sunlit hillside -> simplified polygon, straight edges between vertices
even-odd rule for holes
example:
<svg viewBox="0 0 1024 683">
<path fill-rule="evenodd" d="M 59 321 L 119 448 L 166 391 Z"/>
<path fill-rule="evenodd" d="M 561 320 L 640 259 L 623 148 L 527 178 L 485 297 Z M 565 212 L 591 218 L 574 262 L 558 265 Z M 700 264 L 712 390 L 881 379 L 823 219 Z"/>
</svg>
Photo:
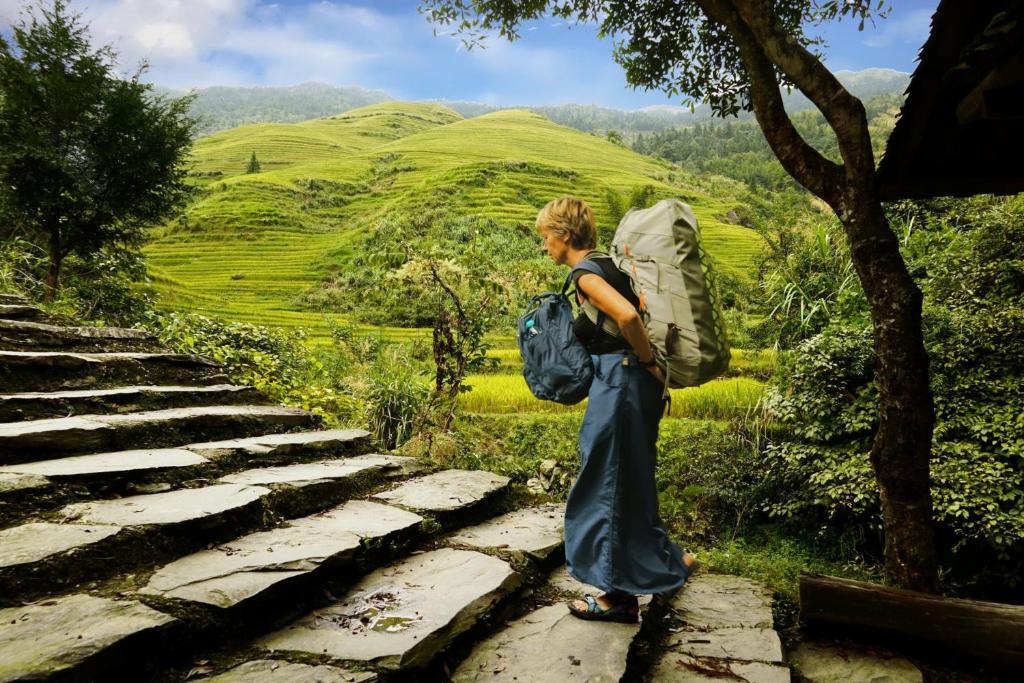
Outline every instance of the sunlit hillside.
<svg viewBox="0 0 1024 683">
<path fill-rule="evenodd" d="M 387 213 L 443 203 L 453 213 L 486 215 L 511 229 L 517 224 L 531 224 L 538 209 L 552 197 L 573 193 L 592 203 L 603 225 L 611 213 L 609 196 L 628 196 L 636 187 L 651 186 L 654 197 L 680 196 L 695 208 L 709 249 L 722 268 L 747 279 L 761 241 L 753 231 L 717 220 L 738 204 L 739 186 L 725 179 L 691 176 L 598 137 L 566 128 L 530 112 L 510 109 L 467 120 L 440 105 L 387 102 L 304 123 L 247 125 L 201 139 L 194 149 L 194 178 L 200 192 L 182 217 L 155 231 L 148 252 L 150 267 L 164 307 L 194 310 L 227 318 L 287 326 L 305 325 L 322 334 L 324 325 L 322 313 L 302 310 L 299 299 Z M 259 173 L 244 172 L 253 152 L 262 166 Z"/>
</svg>

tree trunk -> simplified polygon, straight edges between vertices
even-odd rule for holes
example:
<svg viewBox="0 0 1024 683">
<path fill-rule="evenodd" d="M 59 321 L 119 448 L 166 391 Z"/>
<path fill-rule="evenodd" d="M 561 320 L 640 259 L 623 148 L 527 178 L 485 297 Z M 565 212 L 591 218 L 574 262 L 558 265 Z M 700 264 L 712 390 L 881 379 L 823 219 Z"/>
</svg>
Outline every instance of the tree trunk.
<svg viewBox="0 0 1024 683">
<path fill-rule="evenodd" d="M 59 233 L 54 233 L 51 237 L 50 243 L 49 256 L 50 261 L 45 283 L 43 301 L 48 304 L 54 300 L 60 288 L 60 273 L 63 256 L 59 237 Z"/>
<path fill-rule="evenodd" d="M 937 579 L 929 467 L 935 416 L 921 322 L 922 294 L 910 276 L 900 253 L 898 243 L 873 189 L 850 184 L 844 192 L 840 215 L 850 242 L 852 257 L 871 310 L 877 366 L 880 410 L 878 427 L 869 457 L 879 486 L 885 537 L 885 571 L 887 579 L 897 586 L 927 592 L 935 592 Z"/>
</svg>

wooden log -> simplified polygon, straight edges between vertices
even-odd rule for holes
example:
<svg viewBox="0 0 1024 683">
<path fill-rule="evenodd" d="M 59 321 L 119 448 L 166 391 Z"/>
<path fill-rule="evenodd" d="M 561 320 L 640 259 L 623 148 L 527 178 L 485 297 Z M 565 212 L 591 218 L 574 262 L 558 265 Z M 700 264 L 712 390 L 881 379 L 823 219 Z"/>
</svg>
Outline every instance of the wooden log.
<svg viewBox="0 0 1024 683">
<path fill-rule="evenodd" d="M 931 646 L 940 645 L 946 653 L 955 653 L 984 662 L 993 669 L 1018 669 L 1024 665 L 1024 606 L 950 598 L 817 574 L 802 574 L 800 580 L 801 617 L 809 623 L 847 626 L 870 631 L 881 636 L 893 636 Z"/>
</svg>

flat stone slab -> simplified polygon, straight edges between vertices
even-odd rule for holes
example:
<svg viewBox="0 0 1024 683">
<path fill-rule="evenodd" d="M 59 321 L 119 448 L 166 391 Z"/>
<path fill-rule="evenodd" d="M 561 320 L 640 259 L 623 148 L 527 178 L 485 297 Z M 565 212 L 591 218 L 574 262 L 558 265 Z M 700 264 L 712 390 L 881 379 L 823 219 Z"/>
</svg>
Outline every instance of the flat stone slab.
<svg viewBox="0 0 1024 683">
<path fill-rule="evenodd" d="M 28 305 L 28 300 L 24 295 L 9 293 L 0 293 L 0 304 L 9 305 L 17 304 L 18 305 Z"/>
<path fill-rule="evenodd" d="M 458 636 L 473 626 L 496 602 L 516 588 L 522 578 L 502 560 L 476 552 L 445 548 L 412 556 L 368 575 L 337 603 L 314 612 L 288 626 L 257 641 L 255 645 L 271 651 L 296 651 L 371 664 L 389 670 L 422 668 Z"/>
<path fill-rule="evenodd" d="M 0 568 L 34 563 L 54 555 L 66 552 L 96 543 L 116 534 L 122 530 L 120 526 L 110 525 L 60 524 L 47 522 L 35 522 L 0 530 Z"/>
<path fill-rule="evenodd" d="M 9 473 L 0 471 L 0 496 L 8 495 L 36 489 L 44 488 L 50 485 L 49 480 L 42 476 L 36 475 Z"/>
<path fill-rule="evenodd" d="M 0 303 L 0 318 L 7 319 L 12 319 L 29 317 L 33 317 L 44 314 L 44 311 L 36 307 L 29 305 L 17 303 L 6 304 Z"/>
<path fill-rule="evenodd" d="M 62 337 L 88 339 L 135 340 L 151 340 L 155 338 L 145 331 L 127 328 L 111 327 L 61 326 L 27 321 L 0 319 L 0 331 L 5 331 L 29 333 L 39 333 Z"/>
<path fill-rule="evenodd" d="M 118 601 L 79 594 L 22 607 L 0 609 L 0 681 L 31 680 L 47 679 L 82 664 L 91 657 L 129 637 L 163 628 L 175 622 L 174 618 L 132 601 Z"/>
<path fill-rule="evenodd" d="M 355 499 L 324 513 L 289 521 L 284 527 L 240 537 L 218 547 L 189 555 L 163 567 L 153 575 L 142 593 L 202 603 L 221 608 L 229 608 L 287 580 L 310 573 L 328 561 L 339 562 L 352 557 L 360 550 L 362 540 L 383 538 L 393 533 L 417 526 L 423 521 L 419 515 L 390 506 Z"/>
<path fill-rule="evenodd" d="M 759 583 L 742 577 L 720 574 L 701 573 L 694 576 L 674 598 L 672 604 L 676 617 L 694 629 L 709 629 L 733 627 L 771 628 L 773 624 L 772 601 L 770 593 Z"/>
<path fill-rule="evenodd" d="M 202 679 L 211 683 L 262 683 L 266 681 L 286 683 L 373 683 L 378 680 L 376 674 L 369 672 L 354 672 L 339 668 L 325 665 L 314 666 L 275 660 L 255 660 L 237 666 L 219 675 Z"/>
<path fill-rule="evenodd" d="M 449 537 L 449 541 L 454 544 L 465 545 L 473 548 L 524 553 L 540 561 L 544 561 L 563 546 L 564 504 L 547 504 L 542 506 L 517 510 L 487 521 L 478 525 L 466 528 Z"/>
<path fill-rule="evenodd" d="M 31 417 L 46 418 L 54 415 L 87 414 L 110 412 L 142 402 L 156 403 L 162 400 L 178 402 L 186 400 L 203 401 L 207 404 L 213 400 L 241 397 L 250 397 L 259 393 L 252 387 L 229 384 L 212 384 L 201 386 L 131 386 L 112 389 L 80 389 L 68 391 L 28 391 L 21 393 L 0 394 L 0 415 L 11 415 L 13 419 L 20 419 L 24 415 Z"/>
<path fill-rule="evenodd" d="M 0 468 L 0 473 L 8 473 L 28 475 L 39 475 L 55 479 L 107 475 L 116 475 L 155 469 L 168 469 L 201 465 L 209 462 L 207 459 L 193 452 L 181 449 L 140 449 L 69 457 L 7 466 Z"/>
<path fill-rule="evenodd" d="M 84 452 L 115 448 L 135 440 L 141 432 L 152 433 L 164 429 L 226 428 L 235 425 L 305 426 L 311 422 L 312 414 L 300 409 L 281 406 L 257 405 L 213 405 L 102 415 L 98 414 L 64 418 L 32 420 L 0 424 L 0 454 L 9 453 L 20 459 L 24 459 L 21 454 L 35 452 Z"/>
<path fill-rule="evenodd" d="M 112 428 L 109 424 L 84 416 L 6 423 L 0 424 L 0 451 L 20 448 L 35 449 L 58 448 L 65 444 L 73 444 L 76 451 L 101 447 L 109 437 Z"/>
<path fill-rule="evenodd" d="M 335 429 L 262 435 L 258 436 L 190 444 L 183 447 L 210 458 L 220 458 L 238 455 L 288 454 L 300 451 L 326 451 L 344 447 L 369 437 L 369 432 L 358 429 Z"/>
<path fill-rule="evenodd" d="M 715 629 L 704 631 L 682 631 L 670 634 L 665 647 L 676 652 L 693 656 L 781 664 L 783 660 L 781 641 L 777 633 L 771 629 L 734 627 Z"/>
<path fill-rule="evenodd" d="M 370 462 L 384 466 L 386 476 L 401 478 L 422 474 L 428 469 L 427 465 L 416 457 L 385 454 L 364 454 L 350 457 L 350 459 Z"/>
<path fill-rule="evenodd" d="M 101 366 L 107 363 L 117 363 L 127 361 L 162 362 L 218 368 L 222 365 L 199 355 L 168 353 L 124 352 L 94 353 L 76 352 L 10 351 L 0 351 L 0 365 L 19 366 L 41 366 L 63 368 L 74 368 L 89 365 Z"/>
<path fill-rule="evenodd" d="M 226 420 L 252 418 L 290 425 L 303 425 L 309 423 L 310 413 L 302 409 L 283 406 L 259 405 L 233 405 L 231 406 L 203 406 L 167 409 L 110 415 L 94 415 L 87 418 L 115 427 L 150 423 L 155 424 L 164 422 L 179 421 L 218 424 Z"/>
<path fill-rule="evenodd" d="M 790 660 L 795 672 L 808 683 L 845 683 L 851 681 L 867 683 L 923 683 L 923 673 L 909 660 L 899 657 L 872 656 L 862 651 L 829 644 L 801 643 L 791 655 Z"/>
<path fill-rule="evenodd" d="M 790 683 L 791 679 L 790 671 L 787 667 L 759 662 L 745 662 L 725 660 L 716 658 L 700 658 L 668 651 L 649 671 L 649 680 L 661 683 L 722 683 L 726 681 L 743 681 L 749 683 Z M 861 679 L 845 679 L 843 683 L 852 683 Z"/>
<path fill-rule="evenodd" d="M 580 582 L 570 576 L 565 565 L 563 565 L 552 571 L 548 578 L 548 585 L 563 592 L 581 596 L 585 593 L 597 595 L 603 592 L 600 589 L 591 585 Z"/>
<path fill-rule="evenodd" d="M 420 477 L 406 482 L 391 490 L 376 494 L 375 498 L 417 511 L 432 513 L 452 512 L 470 507 L 504 490 L 511 483 L 508 477 L 484 471 L 451 469 Z"/>
<path fill-rule="evenodd" d="M 195 489 L 187 489 L 115 499 L 71 504 L 62 509 L 62 513 L 67 519 L 85 523 L 127 526 L 175 524 L 212 516 L 245 506 L 270 493 L 268 488 L 233 484 L 221 484 Z"/>
<path fill-rule="evenodd" d="M 629 649 L 640 628 L 640 624 L 626 624 L 584 621 L 571 615 L 563 603 L 538 609 L 510 623 L 501 630 L 476 646 L 472 652 L 453 673 L 452 680 L 458 683 L 474 681 L 527 681 L 539 683 L 560 683 L 564 681 L 618 682 L 625 673 Z"/>
<path fill-rule="evenodd" d="M 253 387 L 247 385 L 215 384 L 213 385 L 190 386 L 168 385 L 164 386 L 154 385 L 143 385 L 101 389 L 67 390 L 48 392 L 24 392 L 12 394 L 0 394 L 0 403 L 33 400 L 91 398 L 101 399 L 140 395 L 154 395 L 184 393 L 212 393 L 253 391 Z"/>
<path fill-rule="evenodd" d="M 381 469 L 380 465 L 370 462 L 342 458 L 337 460 L 253 469 L 221 477 L 218 481 L 237 484 L 270 486 L 277 485 L 302 486 L 318 482 L 348 478 L 363 473 Z"/>
</svg>

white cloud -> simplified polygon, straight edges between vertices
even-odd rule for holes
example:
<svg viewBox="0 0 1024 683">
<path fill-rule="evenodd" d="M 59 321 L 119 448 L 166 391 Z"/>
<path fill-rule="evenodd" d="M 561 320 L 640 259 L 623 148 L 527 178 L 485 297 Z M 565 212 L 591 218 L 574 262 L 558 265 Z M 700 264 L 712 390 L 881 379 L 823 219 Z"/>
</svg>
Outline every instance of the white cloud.
<svg viewBox="0 0 1024 683">
<path fill-rule="evenodd" d="M 928 9 L 921 9 L 910 12 L 904 16 L 894 19 L 880 21 L 875 33 L 866 36 L 863 41 L 864 46 L 875 48 L 885 47 L 894 43 L 921 45 L 927 38 L 930 32 L 931 18 L 934 10 Z M 870 30 L 866 26 L 866 32 Z"/>
</svg>

